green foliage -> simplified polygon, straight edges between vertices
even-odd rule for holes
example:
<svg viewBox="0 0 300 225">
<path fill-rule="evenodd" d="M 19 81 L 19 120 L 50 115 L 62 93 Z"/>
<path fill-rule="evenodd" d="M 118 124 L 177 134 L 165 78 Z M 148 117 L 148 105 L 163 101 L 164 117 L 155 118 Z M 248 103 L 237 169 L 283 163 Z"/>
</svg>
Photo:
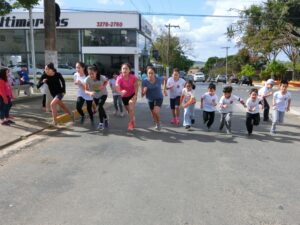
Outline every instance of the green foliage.
<svg viewBox="0 0 300 225">
<path fill-rule="evenodd" d="M 241 71 L 238 76 L 240 78 L 242 75 L 252 77 L 256 75 L 256 71 L 254 67 L 251 65 L 248 64 L 243 66 Z"/>
<path fill-rule="evenodd" d="M 274 77 L 276 79 L 280 77 L 285 73 L 287 69 L 285 65 L 276 61 L 273 61 L 267 65 L 265 69 L 261 74 L 260 77 L 261 79 L 265 79 L 270 77 Z"/>
<path fill-rule="evenodd" d="M 184 47 L 183 44 L 178 37 L 176 37 L 170 36 L 170 41 L 169 39 L 168 41 L 169 37 L 167 33 L 164 33 L 157 37 L 157 38 L 154 42 L 152 48 L 158 50 L 160 55 L 158 62 L 166 67 L 168 59 L 169 59 L 170 70 L 171 72 L 172 68 L 178 67 L 180 70 L 188 71 L 188 70 L 194 63 L 192 60 L 188 59 L 183 50 Z M 168 42 L 170 47 L 169 48 L 169 54 L 168 51 Z"/>
<path fill-rule="evenodd" d="M 10 3 L 4 0 L 0 0 L 0 16 L 2 16 L 10 13 L 13 9 L 18 8 L 24 8 L 28 10 L 29 9 L 33 7 L 33 6 L 38 4 L 39 0 L 17 0 L 16 2 L 12 3 Z"/>
</svg>

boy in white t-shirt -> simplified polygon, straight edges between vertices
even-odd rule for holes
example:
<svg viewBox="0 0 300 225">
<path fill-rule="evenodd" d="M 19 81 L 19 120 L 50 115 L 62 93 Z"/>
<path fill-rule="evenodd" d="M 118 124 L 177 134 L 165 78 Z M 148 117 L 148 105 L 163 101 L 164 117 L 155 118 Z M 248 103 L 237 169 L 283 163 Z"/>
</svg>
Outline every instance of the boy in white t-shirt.
<svg viewBox="0 0 300 225">
<path fill-rule="evenodd" d="M 220 100 L 219 102 L 220 106 L 220 109 L 221 117 L 219 130 L 222 131 L 225 124 L 227 134 L 231 135 L 231 123 L 233 108 L 232 104 L 233 106 L 234 101 L 239 101 L 245 108 L 246 106 L 244 102 L 240 97 L 233 95 L 232 94 L 232 88 L 231 86 L 227 86 L 223 88 L 223 95 Z"/>
<path fill-rule="evenodd" d="M 277 123 L 282 123 L 284 119 L 285 111 L 288 112 L 290 111 L 291 99 L 291 93 L 287 91 L 288 85 L 288 81 L 284 80 L 282 80 L 280 84 L 280 90 L 275 92 L 273 96 L 273 100 L 272 105 L 273 107 L 272 124 L 270 132 L 271 135 L 274 135 L 276 132 L 276 127 Z"/>
<path fill-rule="evenodd" d="M 246 104 L 247 109 L 246 118 L 246 125 L 249 137 L 251 134 L 252 136 L 253 126 L 253 125 L 257 126 L 260 122 L 260 115 L 259 111 L 260 111 L 259 105 L 263 98 L 258 96 L 258 89 L 254 88 L 252 88 L 249 93 L 250 97 L 247 99 Z"/>
<path fill-rule="evenodd" d="M 210 128 L 214 121 L 215 116 L 215 112 L 218 100 L 218 98 L 216 94 L 215 95 L 216 89 L 216 85 L 212 83 L 210 83 L 208 87 L 208 91 L 204 94 L 201 96 L 201 100 L 200 109 L 203 109 L 203 121 L 207 126 L 209 132 Z"/>
<path fill-rule="evenodd" d="M 165 88 L 168 90 L 169 90 L 170 102 L 170 107 L 172 111 L 172 118 L 171 123 L 174 124 L 179 125 L 180 123 L 180 98 L 185 84 L 185 80 L 179 77 L 179 69 L 175 68 L 174 67 L 172 77 L 168 78 Z"/>
</svg>

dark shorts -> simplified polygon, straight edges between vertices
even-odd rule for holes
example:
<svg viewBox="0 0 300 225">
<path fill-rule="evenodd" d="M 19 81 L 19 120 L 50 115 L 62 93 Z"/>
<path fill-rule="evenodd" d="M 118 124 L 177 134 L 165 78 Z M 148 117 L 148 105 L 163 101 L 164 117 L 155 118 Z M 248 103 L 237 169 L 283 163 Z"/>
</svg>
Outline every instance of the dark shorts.
<svg viewBox="0 0 300 225">
<path fill-rule="evenodd" d="M 128 97 L 122 97 L 123 104 L 126 106 L 130 103 L 129 102 L 135 94 L 132 95 Z"/>
<path fill-rule="evenodd" d="M 155 106 L 160 107 L 161 107 L 162 103 L 163 103 L 163 99 L 156 99 L 152 101 L 148 101 L 148 104 L 150 109 L 153 110 Z"/>
<path fill-rule="evenodd" d="M 180 98 L 182 97 L 178 96 L 175 98 L 171 98 L 170 101 L 170 105 L 171 109 L 175 109 L 175 106 L 179 106 L 180 104 Z"/>
<path fill-rule="evenodd" d="M 56 98 L 60 100 L 62 100 L 64 96 L 64 94 L 62 93 L 57 94 L 54 98 Z"/>
</svg>

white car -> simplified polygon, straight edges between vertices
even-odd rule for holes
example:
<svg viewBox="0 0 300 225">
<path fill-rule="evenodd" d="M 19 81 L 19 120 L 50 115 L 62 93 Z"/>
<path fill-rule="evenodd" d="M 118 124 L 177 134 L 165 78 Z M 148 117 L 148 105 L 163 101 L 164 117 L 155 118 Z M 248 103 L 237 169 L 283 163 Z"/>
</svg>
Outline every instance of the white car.
<svg viewBox="0 0 300 225">
<path fill-rule="evenodd" d="M 59 64 L 57 68 L 57 72 L 61 73 L 63 75 L 72 75 L 76 73 L 76 69 L 71 66 Z"/>
<path fill-rule="evenodd" d="M 194 74 L 194 82 L 205 82 L 205 75 L 202 73 L 198 73 Z"/>
</svg>

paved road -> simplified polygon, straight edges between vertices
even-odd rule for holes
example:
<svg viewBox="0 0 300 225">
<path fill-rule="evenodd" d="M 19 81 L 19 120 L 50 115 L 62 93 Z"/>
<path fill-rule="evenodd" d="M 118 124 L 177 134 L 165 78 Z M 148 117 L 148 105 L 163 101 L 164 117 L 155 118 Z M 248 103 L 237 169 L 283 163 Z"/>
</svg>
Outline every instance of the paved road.
<svg viewBox="0 0 300 225">
<path fill-rule="evenodd" d="M 145 100 L 137 104 L 137 129 L 133 132 L 126 132 L 126 119 L 110 116 L 111 128 L 105 132 L 99 132 L 91 128 L 88 122 L 83 126 L 76 123 L 58 131 L 46 131 L 10 148 L 20 151 L 1 160 L 0 173 L 0 224 L 7 225 L 145 225 L 253 225 L 300 225 L 300 185 L 299 118 L 289 113 L 285 125 L 280 126 L 278 135 L 274 137 L 269 135 L 270 124 L 264 123 L 256 128 L 252 137 L 247 137 L 245 130 L 245 112 L 237 105 L 235 109 L 233 124 L 233 137 L 217 132 L 219 115 L 217 116 L 212 132 L 206 132 L 201 123 L 201 112 L 196 110 L 196 127 L 191 131 L 187 131 L 182 127 L 175 127 L 169 124 L 170 116 L 167 100 L 162 108 L 163 122 L 163 131 L 155 132 Z M 237 95 L 246 96 L 247 87 L 235 88 Z M 207 87 L 199 83 L 196 91 L 202 93 Z M 113 109 L 109 108 L 107 112 L 111 115 Z"/>
</svg>

